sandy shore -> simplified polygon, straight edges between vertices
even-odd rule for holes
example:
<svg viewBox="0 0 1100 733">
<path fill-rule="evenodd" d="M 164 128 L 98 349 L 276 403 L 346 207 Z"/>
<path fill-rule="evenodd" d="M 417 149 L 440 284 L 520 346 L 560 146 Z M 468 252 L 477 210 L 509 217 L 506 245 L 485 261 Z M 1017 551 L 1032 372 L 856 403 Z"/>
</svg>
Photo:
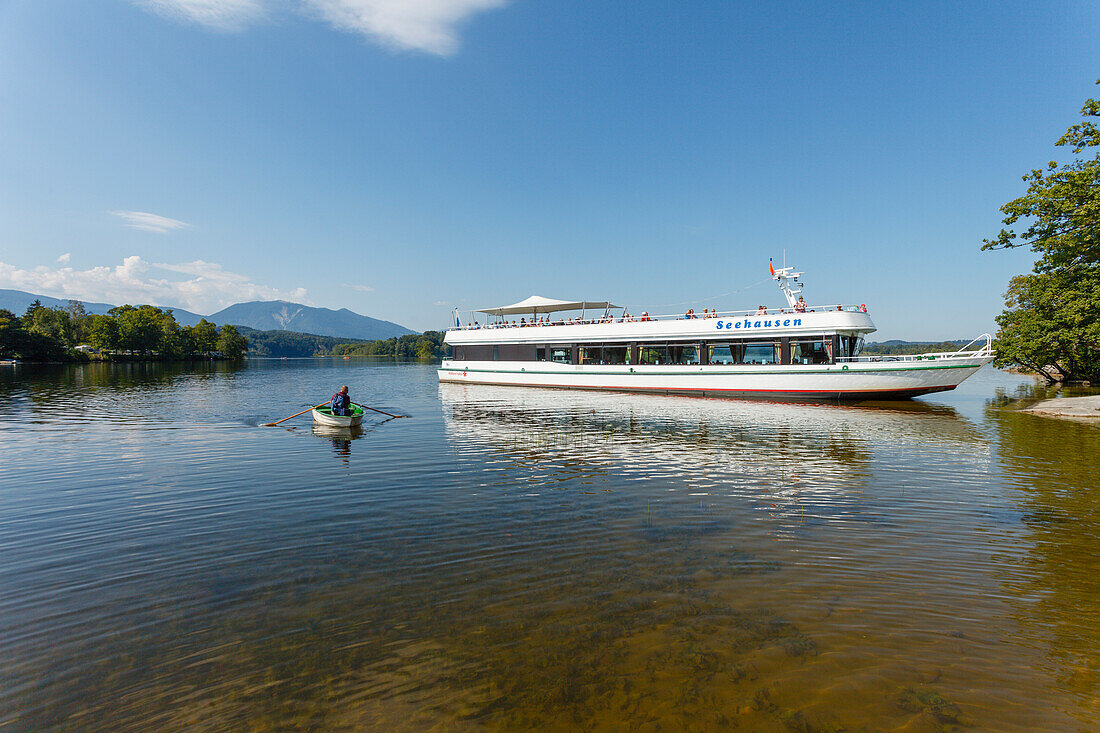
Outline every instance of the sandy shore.
<svg viewBox="0 0 1100 733">
<path fill-rule="evenodd" d="M 1079 397 L 1047 399 L 1039 402 L 1023 410 L 1029 412 L 1047 415 L 1070 417 L 1085 417 L 1100 418 L 1100 395 Z"/>
</svg>

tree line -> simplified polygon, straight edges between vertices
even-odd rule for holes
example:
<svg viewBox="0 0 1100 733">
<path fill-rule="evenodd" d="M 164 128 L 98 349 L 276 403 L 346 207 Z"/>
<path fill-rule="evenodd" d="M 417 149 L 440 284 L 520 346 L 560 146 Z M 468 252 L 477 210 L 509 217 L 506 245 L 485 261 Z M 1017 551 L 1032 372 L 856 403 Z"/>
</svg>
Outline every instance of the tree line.
<svg viewBox="0 0 1100 733">
<path fill-rule="evenodd" d="M 1087 120 L 1070 127 L 1055 145 L 1070 149 L 1075 158 L 1063 164 L 1053 161 L 1023 177 L 1029 185 L 1025 194 L 1001 207 L 1005 227 L 1010 227 L 1022 221 L 1028 226 L 1020 235 L 1010 228 L 1002 229 L 995 238 L 983 241 L 983 251 L 1026 246 L 1039 255 L 1031 272 L 1012 278 L 1005 296 L 1006 308 L 997 319 L 999 330 L 994 344 L 995 366 L 1009 366 L 1040 375 L 1050 382 L 1082 380 L 1100 382 L 1100 153 L 1090 158 L 1084 152 L 1100 145 L 1100 129 L 1093 120 L 1100 116 L 1100 100 L 1087 99 L 1081 113 Z"/>
<path fill-rule="evenodd" d="M 861 351 L 861 355 L 869 356 L 888 355 L 909 355 L 929 353 L 954 352 L 967 343 L 966 339 L 955 341 L 945 341 L 937 343 L 915 342 L 885 343 L 873 342 L 867 343 Z"/>
<path fill-rule="evenodd" d="M 199 358 L 239 359 L 248 351 L 248 340 L 231 325 L 218 327 L 204 319 L 194 326 L 180 326 L 171 310 L 148 305 L 124 305 L 113 308 L 106 314 L 88 314 L 80 301 L 70 300 L 65 307 L 47 308 L 36 299 L 21 317 L 5 309 L 0 309 L 0 358 L 17 358 L 28 361 L 82 361 L 90 358 L 76 347 L 87 346 L 99 350 L 104 358 L 153 358 L 164 360 Z"/>
<path fill-rule="evenodd" d="M 443 354 L 443 333 L 434 331 L 375 341 L 363 340 L 350 341 L 345 337 L 335 337 L 281 330 L 263 331 L 242 327 L 241 331 L 249 340 L 249 356 L 260 357 L 286 357 L 291 358 L 333 356 L 364 356 L 427 359 L 436 358 Z"/>
<path fill-rule="evenodd" d="M 333 354 L 355 356 L 390 356 L 401 358 L 431 359 L 441 356 L 444 352 L 444 332 L 436 331 L 426 331 L 421 334 L 409 334 L 393 338 L 366 342 L 337 344 L 333 350 Z"/>
</svg>

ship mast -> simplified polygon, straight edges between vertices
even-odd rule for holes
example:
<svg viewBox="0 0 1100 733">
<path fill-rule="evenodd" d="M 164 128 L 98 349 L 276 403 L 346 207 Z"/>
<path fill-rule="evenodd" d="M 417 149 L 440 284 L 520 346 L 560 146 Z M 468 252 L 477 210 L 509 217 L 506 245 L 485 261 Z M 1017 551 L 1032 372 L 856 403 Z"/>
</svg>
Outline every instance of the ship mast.
<svg viewBox="0 0 1100 733">
<path fill-rule="evenodd" d="M 777 281 L 781 290 L 787 299 L 789 306 L 794 307 L 803 288 L 803 284 L 799 282 L 799 278 L 804 274 L 801 272 L 794 272 L 794 267 L 784 267 L 776 269 L 772 266 L 772 273 L 773 279 Z"/>
</svg>

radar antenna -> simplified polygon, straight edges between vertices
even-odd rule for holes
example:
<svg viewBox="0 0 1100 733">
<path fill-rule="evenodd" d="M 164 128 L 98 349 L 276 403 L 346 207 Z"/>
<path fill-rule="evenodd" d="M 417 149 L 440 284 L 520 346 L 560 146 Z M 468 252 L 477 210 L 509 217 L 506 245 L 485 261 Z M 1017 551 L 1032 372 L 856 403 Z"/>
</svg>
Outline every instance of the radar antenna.
<svg viewBox="0 0 1100 733">
<path fill-rule="evenodd" d="M 798 281 L 804 273 L 801 272 L 794 272 L 794 267 L 784 267 L 776 269 L 770 259 L 769 264 L 773 279 L 777 281 L 781 290 L 785 296 L 789 305 L 793 308 L 797 302 L 799 296 L 802 292 L 803 284 Z"/>
</svg>

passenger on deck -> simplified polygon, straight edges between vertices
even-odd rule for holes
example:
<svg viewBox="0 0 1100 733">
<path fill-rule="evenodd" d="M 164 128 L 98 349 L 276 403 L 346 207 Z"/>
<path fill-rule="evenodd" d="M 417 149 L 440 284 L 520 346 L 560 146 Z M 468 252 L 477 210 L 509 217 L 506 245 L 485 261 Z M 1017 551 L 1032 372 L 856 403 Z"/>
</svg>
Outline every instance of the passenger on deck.
<svg viewBox="0 0 1100 733">
<path fill-rule="evenodd" d="M 756 315 L 766 315 L 768 314 L 767 309 L 764 305 L 759 305 L 757 312 L 756 310 Z"/>
<path fill-rule="evenodd" d="M 867 313 L 867 308 L 865 304 L 861 304 L 859 308 L 860 312 L 865 313 Z"/>
<path fill-rule="evenodd" d="M 802 296 L 800 296 L 794 307 L 795 313 L 806 313 L 806 305 L 804 300 Z"/>
<path fill-rule="evenodd" d="M 652 320 L 648 314 L 648 312 L 644 312 L 641 316 L 640 321 L 644 322 L 648 322 Z"/>
<path fill-rule="evenodd" d="M 344 384 L 337 393 L 333 395 L 330 405 L 332 414 L 340 416 L 346 416 L 351 414 L 350 405 L 350 397 L 348 391 L 348 387 Z"/>
</svg>

